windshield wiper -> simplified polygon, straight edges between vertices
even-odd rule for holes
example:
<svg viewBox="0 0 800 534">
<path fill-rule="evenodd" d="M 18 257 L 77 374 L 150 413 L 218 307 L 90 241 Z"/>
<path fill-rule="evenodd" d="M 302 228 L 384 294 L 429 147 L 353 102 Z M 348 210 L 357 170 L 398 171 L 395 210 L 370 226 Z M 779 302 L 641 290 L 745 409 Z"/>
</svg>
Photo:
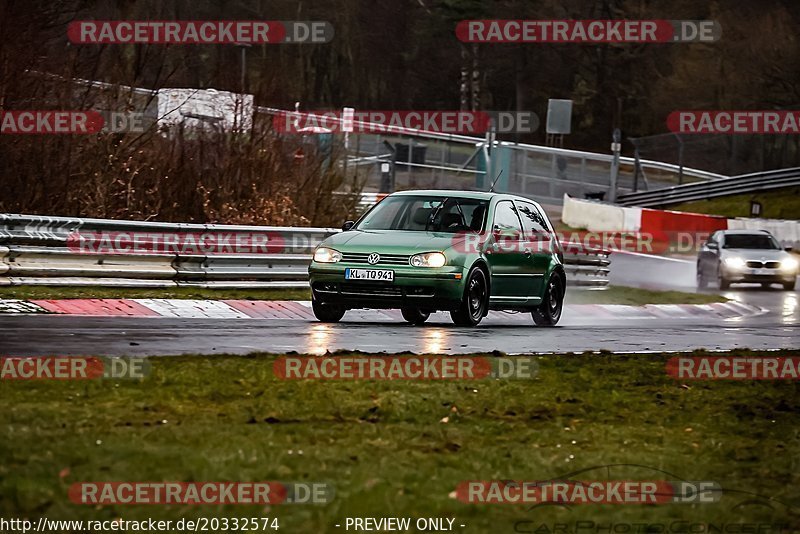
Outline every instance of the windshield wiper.
<svg viewBox="0 0 800 534">
<path fill-rule="evenodd" d="M 462 225 L 463 228 L 468 228 L 474 233 L 478 233 L 473 229 L 467 225 L 466 220 L 465 214 L 464 214 L 459 202 L 457 200 L 456 202 L 456 206 L 460 215 L 461 215 Z"/>
</svg>

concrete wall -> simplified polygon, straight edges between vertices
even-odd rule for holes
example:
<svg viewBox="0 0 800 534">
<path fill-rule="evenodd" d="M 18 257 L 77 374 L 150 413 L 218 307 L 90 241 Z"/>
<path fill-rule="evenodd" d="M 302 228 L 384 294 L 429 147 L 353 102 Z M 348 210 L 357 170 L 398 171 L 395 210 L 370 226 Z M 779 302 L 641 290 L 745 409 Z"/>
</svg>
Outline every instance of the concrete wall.
<svg viewBox="0 0 800 534">
<path fill-rule="evenodd" d="M 585 228 L 591 232 L 639 232 L 652 236 L 654 241 L 667 241 L 678 233 L 705 235 L 720 229 L 743 229 L 766 230 L 773 234 L 783 245 L 800 249 L 800 221 L 740 218 L 732 219 L 710 215 L 631 207 L 623 207 L 607 203 L 573 198 L 565 194 L 562 212 L 562 222 L 576 228 Z"/>
</svg>

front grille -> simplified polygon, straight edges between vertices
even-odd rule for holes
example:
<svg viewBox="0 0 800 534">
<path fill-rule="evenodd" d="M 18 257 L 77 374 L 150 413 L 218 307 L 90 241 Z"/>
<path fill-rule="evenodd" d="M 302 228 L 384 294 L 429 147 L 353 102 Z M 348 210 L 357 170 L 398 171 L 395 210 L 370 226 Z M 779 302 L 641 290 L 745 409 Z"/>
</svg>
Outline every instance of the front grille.
<svg viewBox="0 0 800 534">
<path fill-rule="evenodd" d="M 401 287 L 391 286 L 385 286 L 361 284 L 341 284 L 340 289 L 343 294 L 369 295 L 376 296 L 383 296 L 402 297 L 403 295 Z"/>
<path fill-rule="evenodd" d="M 763 268 L 776 269 L 780 267 L 780 261 L 768 261 L 764 262 L 756 260 L 747 260 L 746 264 L 748 268 Z"/>
<path fill-rule="evenodd" d="M 313 290 L 319 293 L 336 294 L 355 296 L 392 297 L 402 298 L 403 297 L 423 297 L 430 298 L 436 296 L 433 288 L 417 286 L 398 286 L 370 283 L 342 283 L 318 282 L 313 285 Z"/>
<path fill-rule="evenodd" d="M 380 260 L 375 265 L 379 266 L 384 265 L 408 265 L 410 256 L 398 254 L 380 254 Z M 367 260 L 370 253 L 343 253 L 341 262 L 370 265 Z"/>
</svg>

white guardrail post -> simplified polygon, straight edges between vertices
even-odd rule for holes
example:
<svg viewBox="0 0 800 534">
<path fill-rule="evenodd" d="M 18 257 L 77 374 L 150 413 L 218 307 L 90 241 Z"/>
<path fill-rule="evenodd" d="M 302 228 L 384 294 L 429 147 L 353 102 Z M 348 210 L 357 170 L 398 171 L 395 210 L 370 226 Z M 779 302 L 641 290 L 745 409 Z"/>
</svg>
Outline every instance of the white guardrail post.
<svg viewBox="0 0 800 534">
<path fill-rule="evenodd" d="M 127 287 L 174 287 L 179 286 L 233 288 L 308 287 L 307 270 L 313 250 L 324 238 L 340 230 L 329 228 L 317 228 L 192 224 L 89 219 L 11 214 L 0 214 L 0 285 L 114 286 Z M 227 254 L 133 253 L 83 250 L 68 238 L 78 234 L 100 233 L 113 236 L 124 234 L 144 236 L 148 234 L 189 235 L 218 234 L 265 234 L 274 237 L 278 243 L 275 250 L 260 254 Z M 571 246 L 564 253 L 569 286 L 604 288 L 608 285 L 609 251 L 580 249 Z"/>
</svg>

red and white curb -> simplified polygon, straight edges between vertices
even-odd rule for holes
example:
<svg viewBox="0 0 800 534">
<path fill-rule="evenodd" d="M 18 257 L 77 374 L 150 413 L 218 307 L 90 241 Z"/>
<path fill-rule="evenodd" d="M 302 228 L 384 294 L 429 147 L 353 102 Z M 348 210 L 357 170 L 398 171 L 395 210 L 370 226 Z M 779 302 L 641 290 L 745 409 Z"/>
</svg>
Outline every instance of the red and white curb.
<svg viewBox="0 0 800 534">
<path fill-rule="evenodd" d="M 310 301 L 194 300 L 186 299 L 89 299 L 33 300 L 29 301 L 0 299 L 0 314 L 18 314 L 45 313 L 84 316 L 117 316 L 182 318 L 315 320 Z M 734 319 L 763 314 L 767 310 L 734 301 L 699 305 L 687 304 L 654 304 L 641 306 L 588 304 L 566 305 L 564 315 L 570 317 L 595 317 L 611 319 L 692 319 L 701 318 Z M 398 320 L 401 316 L 398 310 L 353 310 L 345 317 L 362 320 Z M 500 312 L 490 314 L 496 316 L 511 315 Z"/>
</svg>

